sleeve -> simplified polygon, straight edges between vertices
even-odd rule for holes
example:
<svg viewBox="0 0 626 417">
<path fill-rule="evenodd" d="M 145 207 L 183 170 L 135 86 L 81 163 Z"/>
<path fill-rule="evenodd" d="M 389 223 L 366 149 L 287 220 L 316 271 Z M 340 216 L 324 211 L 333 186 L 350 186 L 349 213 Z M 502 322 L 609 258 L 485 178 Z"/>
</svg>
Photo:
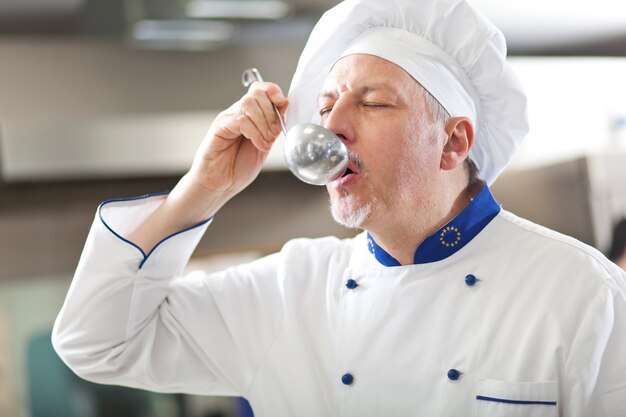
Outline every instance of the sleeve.
<svg viewBox="0 0 626 417">
<path fill-rule="evenodd" d="M 206 222 L 163 239 L 148 255 L 123 237 L 152 213 L 162 203 L 162 196 L 146 196 L 145 198 L 104 202 L 99 208 L 66 299 L 53 328 L 53 344 L 58 354 L 75 373 L 84 378 L 95 382 L 121 385 L 164 392 L 183 392 L 202 395 L 243 395 L 280 329 L 284 312 L 278 281 L 278 254 L 214 274 L 196 273 L 180 278 L 181 272 L 210 222 Z"/>
<path fill-rule="evenodd" d="M 626 415 L 626 275 L 617 271 L 597 295 L 585 313 L 579 327 L 577 334 L 565 363 L 565 378 L 569 380 L 567 392 L 562 392 L 564 416 L 620 417 Z"/>
</svg>

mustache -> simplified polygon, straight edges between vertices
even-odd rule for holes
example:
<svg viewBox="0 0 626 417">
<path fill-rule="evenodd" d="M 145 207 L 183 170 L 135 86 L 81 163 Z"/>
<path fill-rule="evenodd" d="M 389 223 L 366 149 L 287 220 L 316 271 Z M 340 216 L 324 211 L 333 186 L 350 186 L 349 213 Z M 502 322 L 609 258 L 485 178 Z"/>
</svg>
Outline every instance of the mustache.
<svg viewBox="0 0 626 417">
<path fill-rule="evenodd" d="M 362 160 L 356 153 L 350 152 L 349 151 L 348 157 L 350 162 L 361 171 L 365 166 L 365 165 Z"/>
</svg>

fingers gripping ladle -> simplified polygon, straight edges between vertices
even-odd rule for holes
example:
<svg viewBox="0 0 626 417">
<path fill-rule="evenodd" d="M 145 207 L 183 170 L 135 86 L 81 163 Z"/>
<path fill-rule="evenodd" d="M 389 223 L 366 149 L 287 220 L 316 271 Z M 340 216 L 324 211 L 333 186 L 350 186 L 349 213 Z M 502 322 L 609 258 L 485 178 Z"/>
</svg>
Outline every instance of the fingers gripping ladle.
<svg viewBox="0 0 626 417">
<path fill-rule="evenodd" d="M 281 116 L 277 108 L 273 105 L 274 110 L 281 126 L 282 131 L 285 136 L 284 157 L 288 167 L 295 176 L 306 183 L 314 185 L 324 185 L 342 176 L 347 168 L 349 159 L 347 148 L 341 139 L 331 131 L 319 125 L 311 123 L 303 123 L 295 125 L 287 132 Z M 263 81 L 260 73 L 255 67 L 244 71 L 242 75 L 242 83 L 246 88 L 256 81 Z"/>
</svg>

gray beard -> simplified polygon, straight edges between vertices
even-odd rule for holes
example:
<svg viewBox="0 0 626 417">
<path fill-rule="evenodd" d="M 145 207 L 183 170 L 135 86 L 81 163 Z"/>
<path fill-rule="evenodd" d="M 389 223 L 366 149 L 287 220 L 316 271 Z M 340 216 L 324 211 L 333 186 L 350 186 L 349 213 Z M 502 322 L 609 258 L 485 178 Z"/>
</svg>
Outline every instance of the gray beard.
<svg viewBox="0 0 626 417">
<path fill-rule="evenodd" d="M 371 203 L 365 205 L 355 210 L 342 210 L 338 204 L 334 204 L 331 198 L 330 205 L 330 209 L 333 219 L 339 224 L 345 227 L 353 229 L 360 229 L 371 213 L 372 207 Z"/>
<path fill-rule="evenodd" d="M 333 219 L 339 224 L 345 227 L 353 229 L 362 229 L 363 225 L 370 215 L 374 204 L 370 202 L 354 210 L 342 209 L 341 204 L 334 204 L 332 198 L 330 200 L 330 209 Z M 355 153 L 349 153 L 350 161 L 354 164 L 364 173 L 364 165 L 360 158 Z M 344 189 L 341 193 L 347 193 Z M 369 177 L 366 177 L 369 183 Z M 372 186 L 370 182 L 370 187 Z"/>
</svg>

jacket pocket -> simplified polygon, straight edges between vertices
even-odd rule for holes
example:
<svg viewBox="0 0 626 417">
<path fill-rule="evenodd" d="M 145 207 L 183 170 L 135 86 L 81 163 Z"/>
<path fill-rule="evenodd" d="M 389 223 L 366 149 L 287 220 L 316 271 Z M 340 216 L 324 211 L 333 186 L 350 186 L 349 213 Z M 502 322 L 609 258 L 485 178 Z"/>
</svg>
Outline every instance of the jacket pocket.
<svg viewBox="0 0 626 417">
<path fill-rule="evenodd" d="M 557 382 L 514 382 L 486 379 L 479 381 L 476 399 L 476 417 L 558 417 Z"/>
<path fill-rule="evenodd" d="M 626 387 L 621 389 L 601 395 L 601 401 L 606 417 L 617 417 L 624 416 L 624 412 L 626 412 Z"/>
</svg>

